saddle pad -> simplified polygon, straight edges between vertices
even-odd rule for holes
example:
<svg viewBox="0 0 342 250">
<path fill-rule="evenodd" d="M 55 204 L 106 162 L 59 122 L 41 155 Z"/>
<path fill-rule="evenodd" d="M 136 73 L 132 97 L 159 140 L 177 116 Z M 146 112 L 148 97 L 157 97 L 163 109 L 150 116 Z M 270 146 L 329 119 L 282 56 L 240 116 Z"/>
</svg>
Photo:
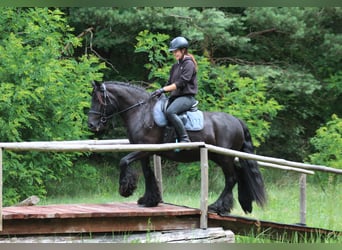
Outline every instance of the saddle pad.
<svg viewBox="0 0 342 250">
<path fill-rule="evenodd" d="M 203 112 L 199 110 L 198 110 L 194 112 L 186 112 L 186 118 L 185 129 L 189 131 L 199 131 L 203 129 L 204 125 L 204 121 Z"/>
<path fill-rule="evenodd" d="M 180 114 L 181 120 L 185 120 L 184 125 L 186 130 L 189 131 L 199 131 L 203 129 L 204 125 L 204 121 L 203 112 L 199 110 L 198 110 L 194 112 L 189 112 L 189 111 L 181 115 Z M 153 109 L 153 114 L 154 120 L 159 127 L 165 127 L 168 123 L 167 119 L 163 111 L 163 108 L 165 104 L 166 98 L 162 98 L 158 100 Z M 185 117 L 186 119 L 183 118 Z"/>
<path fill-rule="evenodd" d="M 165 127 L 167 124 L 168 123 L 165 115 L 163 111 L 163 108 L 165 104 L 166 99 L 165 97 L 161 97 L 156 103 L 153 109 L 153 114 L 154 120 L 159 127 Z"/>
</svg>

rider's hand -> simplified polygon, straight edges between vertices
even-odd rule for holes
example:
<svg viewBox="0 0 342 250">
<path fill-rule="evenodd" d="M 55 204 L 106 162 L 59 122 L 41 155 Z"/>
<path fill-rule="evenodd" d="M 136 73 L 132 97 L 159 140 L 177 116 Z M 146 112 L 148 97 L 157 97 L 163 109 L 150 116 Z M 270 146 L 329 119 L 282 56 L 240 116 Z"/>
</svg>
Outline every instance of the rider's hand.
<svg viewBox="0 0 342 250">
<path fill-rule="evenodd" d="M 159 89 L 151 93 L 151 97 L 160 97 L 161 95 L 162 94 L 166 91 L 162 88 Z"/>
</svg>

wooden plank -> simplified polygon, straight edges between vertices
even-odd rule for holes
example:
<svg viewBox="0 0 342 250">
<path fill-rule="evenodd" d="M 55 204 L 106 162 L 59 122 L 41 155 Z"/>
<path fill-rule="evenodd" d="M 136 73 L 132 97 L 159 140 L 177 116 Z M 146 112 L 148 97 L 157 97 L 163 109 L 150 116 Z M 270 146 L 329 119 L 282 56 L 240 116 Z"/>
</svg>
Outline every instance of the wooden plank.
<svg viewBox="0 0 342 250">
<path fill-rule="evenodd" d="M 0 237 L 0 243 L 233 243 L 235 240 L 235 236 L 233 232 L 229 230 L 225 230 L 221 228 L 208 228 L 207 230 L 197 229 L 173 230 L 155 232 L 131 233 L 114 233 L 116 232 L 108 233 L 84 234 L 62 235 L 44 235 L 5 237 Z"/>
<path fill-rule="evenodd" d="M 200 150 L 201 173 L 201 199 L 200 206 L 201 210 L 200 227 L 205 230 L 208 226 L 208 220 L 207 216 L 208 212 L 208 182 L 209 184 L 208 175 L 208 167 L 209 169 L 208 162 L 208 149 L 204 147 L 203 146 Z"/>
<path fill-rule="evenodd" d="M 116 237 L 115 242 L 118 243 L 127 243 L 131 242 L 148 243 L 235 243 L 235 236 L 233 232 L 229 230 L 225 230 L 221 228 L 209 228 L 205 230 L 201 229 L 171 230 L 167 231 L 133 234 L 126 236 L 122 236 Z"/>
<path fill-rule="evenodd" d="M 304 241 L 303 239 L 315 237 L 322 239 L 325 235 L 330 237 L 335 236 L 337 237 L 342 236 L 342 231 L 337 231 L 319 228 L 308 227 L 297 224 L 286 224 L 266 221 L 260 220 L 244 217 L 231 215 L 223 217 L 212 213 L 208 214 L 209 223 L 209 227 L 220 227 L 231 230 L 237 235 L 250 235 L 252 232 L 256 237 L 260 234 L 267 236 L 276 240 L 280 239 L 276 237 L 283 237 L 279 240 L 286 239 L 292 239 L 295 235 L 299 241 Z"/>
<path fill-rule="evenodd" d="M 88 217 L 84 218 L 69 218 L 59 219 L 55 218 L 18 220 L 4 220 L 4 225 L 3 230 L 0 235 L 21 235 L 44 234 L 82 233 L 115 232 L 149 231 L 164 230 L 185 229 L 198 228 L 199 224 L 198 215 L 189 215 L 187 216 L 175 216 L 171 217 L 167 216 L 141 217 L 104 217 L 92 218 Z"/>
<path fill-rule="evenodd" d="M 77 233 L 90 232 L 94 233 L 99 232 L 127 232 L 138 231 L 161 230 L 186 229 L 199 227 L 199 218 L 200 210 L 196 209 L 168 204 L 161 204 L 157 207 L 149 208 L 139 206 L 135 203 L 131 202 L 125 203 L 95 204 L 78 204 L 54 205 L 27 207 L 5 207 L 3 216 L 4 220 L 4 229 L 0 235 L 11 235 L 16 234 L 20 235 L 31 234 L 44 234 Z"/>
<path fill-rule="evenodd" d="M 124 203 L 94 204 L 71 204 L 38 206 L 22 207 L 7 207 L 3 208 L 3 220 L 20 219 L 42 219 L 46 218 L 50 219 L 81 218 L 92 217 L 90 218 L 105 217 L 135 217 L 158 216 L 171 216 L 198 215 L 200 214 L 200 210 L 192 208 L 177 206 L 165 203 L 158 204 L 158 207 L 142 207 L 133 202 L 128 202 Z"/>
</svg>

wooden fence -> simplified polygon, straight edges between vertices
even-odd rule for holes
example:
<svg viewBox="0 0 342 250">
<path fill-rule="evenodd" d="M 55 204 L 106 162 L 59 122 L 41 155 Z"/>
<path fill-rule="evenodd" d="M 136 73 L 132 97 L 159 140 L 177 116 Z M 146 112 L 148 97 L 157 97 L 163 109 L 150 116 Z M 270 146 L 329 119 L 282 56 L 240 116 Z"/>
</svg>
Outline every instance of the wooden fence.
<svg viewBox="0 0 342 250">
<path fill-rule="evenodd" d="M 20 151 L 64 152 L 112 152 L 147 151 L 165 151 L 177 149 L 200 149 L 201 181 L 201 200 L 200 204 L 201 214 L 201 220 L 200 224 L 201 228 L 207 228 L 208 196 L 208 151 L 226 155 L 249 159 L 256 160 L 261 167 L 267 167 L 285 170 L 294 171 L 301 173 L 300 182 L 300 192 L 301 196 L 300 203 L 300 223 L 305 225 L 306 205 L 305 201 L 306 197 L 305 191 L 306 183 L 306 174 L 314 174 L 313 170 L 333 173 L 338 174 L 342 174 L 342 170 L 328 167 L 295 162 L 276 158 L 261 156 L 223 148 L 207 144 L 203 142 L 181 143 L 149 144 L 129 144 L 129 140 L 123 139 L 118 140 L 94 140 L 72 141 L 31 142 L 5 143 L 0 143 L 0 215 L 2 219 L 2 152 L 3 150 Z M 159 156 L 154 156 L 154 164 L 156 176 L 161 192 L 162 192 L 162 181 L 161 160 Z M 2 230 L 2 220 L 0 222 L 0 230 Z"/>
</svg>

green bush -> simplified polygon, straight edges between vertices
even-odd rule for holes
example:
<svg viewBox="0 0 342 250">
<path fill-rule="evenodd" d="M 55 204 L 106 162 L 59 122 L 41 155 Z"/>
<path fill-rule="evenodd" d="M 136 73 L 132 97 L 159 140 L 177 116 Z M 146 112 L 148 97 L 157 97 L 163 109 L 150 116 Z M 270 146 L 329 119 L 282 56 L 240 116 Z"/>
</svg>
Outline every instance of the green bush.
<svg viewBox="0 0 342 250">
<path fill-rule="evenodd" d="M 310 142 L 314 147 L 316 152 L 308 156 L 310 163 L 318 165 L 323 165 L 340 169 L 342 169 L 342 119 L 334 114 L 331 120 L 329 121 L 323 126 L 316 131 L 316 135 L 312 138 L 311 138 Z M 334 175 L 329 175 L 321 173 L 316 173 L 319 177 L 321 181 L 325 182 L 329 180 L 332 181 L 336 181 L 338 178 Z"/>
<path fill-rule="evenodd" d="M 30 9 L 2 8 L 0 18 L 0 141 L 10 142 L 23 141 L 38 141 L 82 139 L 89 135 L 87 128 L 85 111 L 89 105 L 90 84 L 92 80 L 101 80 L 102 76 L 100 72 L 104 67 L 96 58 L 86 55 L 79 58 L 72 58 L 73 48 L 81 44 L 79 39 L 71 33 L 73 29 L 68 26 L 62 12 L 57 9 L 51 10 L 44 8 Z M 79 154 L 44 153 L 30 152 L 19 153 L 5 152 L 4 157 L 4 205 L 12 204 L 29 195 L 45 196 L 47 192 L 46 187 L 50 181 L 62 180 L 65 176 L 74 172 L 73 163 Z"/>
</svg>

